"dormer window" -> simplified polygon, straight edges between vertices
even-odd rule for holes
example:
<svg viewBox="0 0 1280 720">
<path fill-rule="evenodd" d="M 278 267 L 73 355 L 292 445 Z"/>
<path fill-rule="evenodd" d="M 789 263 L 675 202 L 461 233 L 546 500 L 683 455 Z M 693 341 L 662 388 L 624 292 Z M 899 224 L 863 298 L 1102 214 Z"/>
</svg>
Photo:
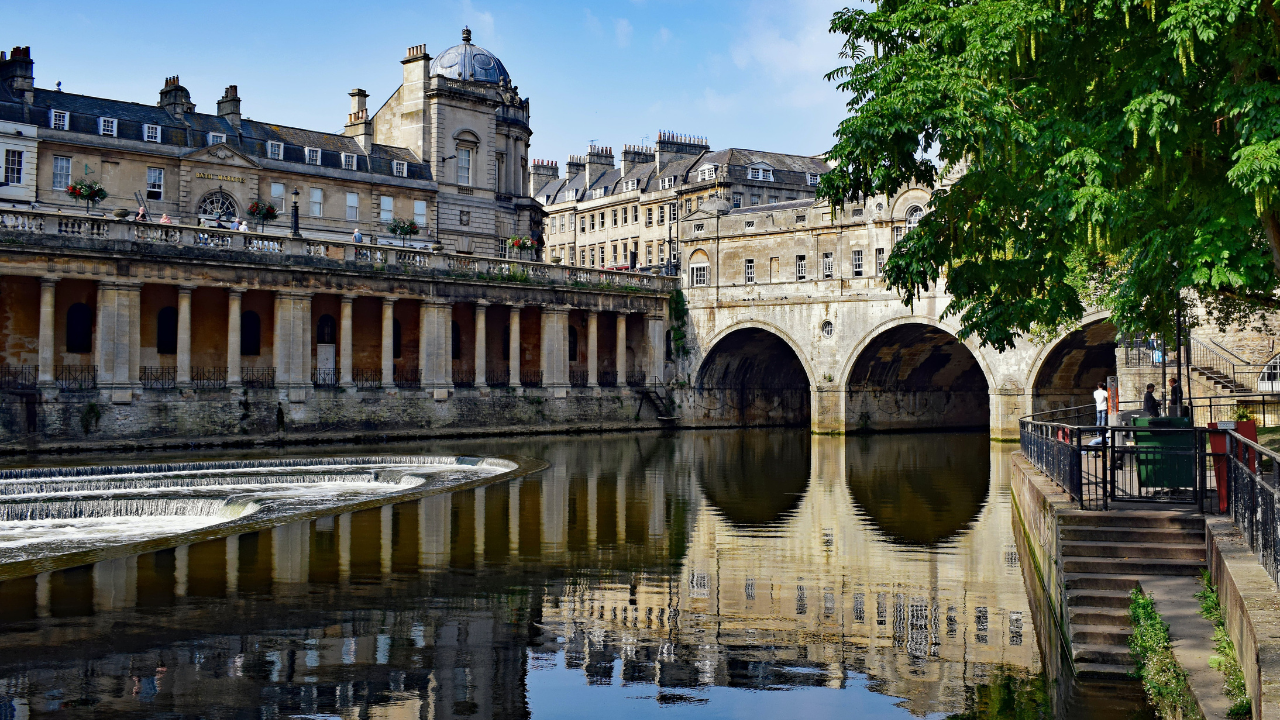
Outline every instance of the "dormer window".
<svg viewBox="0 0 1280 720">
<path fill-rule="evenodd" d="M 592 190 L 592 199 L 598 199 L 604 197 L 605 193 L 605 188 L 600 188 Z"/>
<path fill-rule="evenodd" d="M 715 165 L 706 165 L 699 169 L 697 177 L 698 181 L 707 181 L 714 180 L 716 176 L 717 168 Z"/>
<path fill-rule="evenodd" d="M 407 177 L 407 162 L 401 161 L 392 161 L 392 167 L 393 175 L 397 177 Z"/>
<path fill-rule="evenodd" d="M 563 194 L 564 195 L 563 200 L 566 201 L 571 201 L 575 199 L 576 191 L 568 189 L 566 189 Z"/>
<path fill-rule="evenodd" d="M 661 189 L 670 189 L 674 187 L 676 179 L 676 176 L 668 176 L 661 179 L 660 186 Z"/>
<path fill-rule="evenodd" d="M 551 204 L 553 195 L 545 195 L 544 198 L 544 204 Z"/>
<path fill-rule="evenodd" d="M 341 153 L 342 166 L 344 170 L 356 170 L 356 155 L 349 153 Z"/>
<path fill-rule="evenodd" d="M 320 165 L 321 155 L 320 149 L 316 148 L 309 148 L 305 148 L 305 163 L 311 165 Z"/>
<path fill-rule="evenodd" d="M 817 186 L 819 183 L 820 175 L 816 173 L 807 173 L 807 184 L 810 186 Z"/>
<path fill-rule="evenodd" d="M 211 146 L 217 144 L 226 143 L 226 135 L 223 133 L 211 133 L 208 134 L 208 144 Z"/>
<path fill-rule="evenodd" d="M 161 142 L 161 131 L 160 126 L 151 124 L 144 124 L 143 129 L 143 138 L 145 142 L 153 142 L 157 143 Z"/>
<path fill-rule="evenodd" d="M 773 171 L 771 168 L 761 167 L 751 167 L 748 171 L 748 176 L 750 180 L 773 181 Z"/>
<path fill-rule="evenodd" d="M 117 133 L 117 123 L 116 119 L 110 118 L 98 118 L 98 130 L 100 135 L 114 137 Z"/>
<path fill-rule="evenodd" d="M 67 111 L 55 110 L 51 110 L 50 127 L 57 130 L 69 130 L 69 114 Z"/>
<path fill-rule="evenodd" d="M 283 143 L 272 141 L 267 142 L 267 155 L 269 159 L 281 160 L 283 155 Z"/>
<path fill-rule="evenodd" d="M 633 179 L 625 181 L 624 186 L 624 191 L 633 191 L 639 188 L 638 187 L 639 179 Z"/>
</svg>

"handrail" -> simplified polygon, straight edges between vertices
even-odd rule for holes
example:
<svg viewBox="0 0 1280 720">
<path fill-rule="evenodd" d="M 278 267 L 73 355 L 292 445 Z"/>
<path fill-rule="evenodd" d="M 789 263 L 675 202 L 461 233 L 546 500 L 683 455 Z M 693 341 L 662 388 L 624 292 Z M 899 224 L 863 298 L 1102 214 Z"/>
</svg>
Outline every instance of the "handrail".
<svg viewBox="0 0 1280 720">
<path fill-rule="evenodd" d="M 1236 364 L 1243 365 L 1250 365 L 1252 364 L 1242 358 L 1238 355 L 1215 340 L 1208 338 L 1208 342 L 1212 343 L 1218 350 L 1227 354 L 1234 360 Z"/>
<path fill-rule="evenodd" d="M 1237 364 L 1217 350 L 1198 338 L 1189 336 L 1190 346 L 1190 365 L 1195 368 L 1209 368 L 1230 379 L 1236 386 L 1249 387 L 1237 379 Z"/>
</svg>

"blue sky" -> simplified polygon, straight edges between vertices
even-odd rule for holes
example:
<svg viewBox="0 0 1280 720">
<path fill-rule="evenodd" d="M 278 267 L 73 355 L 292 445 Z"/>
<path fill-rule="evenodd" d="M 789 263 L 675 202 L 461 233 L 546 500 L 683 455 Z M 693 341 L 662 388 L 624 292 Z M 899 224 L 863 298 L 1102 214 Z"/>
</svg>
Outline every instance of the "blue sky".
<svg viewBox="0 0 1280 720">
<path fill-rule="evenodd" d="M 821 76 L 838 64 L 839 39 L 826 31 L 833 12 L 846 3 L 817 0 L 749 0 L 695 3 L 660 0 L 560 3 L 484 2 L 333 2 L 289 3 L 228 1 L 214 4 L 116 2 L 101 4 L 0 1 L 0 46 L 31 45 L 37 86 L 51 88 L 61 80 L 66 91 L 153 104 L 166 76 L 178 74 L 201 111 L 214 112 L 224 86 L 238 84 L 244 114 L 257 120 L 339 132 L 349 110 L 348 90 L 362 86 L 376 109 L 398 85 L 405 48 L 424 42 L 432 56 L 459 42 L 462 25 L 470 25 L 476 42 L 501 58 L 523 95 L 532 99 L 532 157 L 563 161 L 568 153 L 582 153 L 592 139 L 615 148 L 654 139 L 659 129 L 706 136 L 713 148 L 740 147 L 803 154 L 824 153 L 844 112 L 845 98 Z"/>
</svg>

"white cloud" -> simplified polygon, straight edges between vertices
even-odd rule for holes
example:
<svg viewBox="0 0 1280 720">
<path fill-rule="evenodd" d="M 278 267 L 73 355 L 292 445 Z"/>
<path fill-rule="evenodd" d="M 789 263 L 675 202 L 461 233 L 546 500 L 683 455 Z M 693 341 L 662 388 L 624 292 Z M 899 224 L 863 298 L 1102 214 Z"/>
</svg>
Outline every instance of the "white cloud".
<svg viewBox="0 0 1280 720">
<path fill-rule="evenodd" d="M 498 45 L 494 17 L 491 12 L 476 10 L 471 0 L 462 0 L 461 13 L 463 19 L 472 30 L 477 42 Z"/>
<path fill-rule="evenodd" d="M 600 21 L 596 16 L 589 8 L 584 8 L 584 23 L 590 32 L 596 35 L 600 35 L 602 32 L 602 25 Z"/>
<path fill-rule="evenodd" d="M 620 18 L 615 21 L 615 30 L 618 46 L 624 48 L 630 45 L 631 38 L 633 33 L 633 28 L 631 23 L 625 18 Z"/>
<path fill-rule="evenodd" d="M 670 30 L 665 27 L 661 27 L 657 35 L 656 39 L 659 44 L 664 44 L 671 40 L 672 34 Z"/>
</svg>

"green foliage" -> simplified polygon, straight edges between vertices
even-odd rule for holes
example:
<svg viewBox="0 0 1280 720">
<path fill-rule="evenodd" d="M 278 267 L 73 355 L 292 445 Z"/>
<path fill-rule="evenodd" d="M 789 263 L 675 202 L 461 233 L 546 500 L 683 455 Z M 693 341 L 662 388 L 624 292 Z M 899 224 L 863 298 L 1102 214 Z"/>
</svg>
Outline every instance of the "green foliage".
<svg viewBox="0 0 1280 720">
<path fill-rule="evenodd" d="M 671 322 L 671 340 L 673 357 L 680 358 L 688 356 L 691 351 L 688 344 L 687 324 L 689 313 L 686 299 L 681 289 L 677 288 L 670 296 L 669 303 L 669 314 Z"/>
<path fill-rule="evenodd" d="M 1134 628 L 1129 643 L 1137 668 L 1136 672 L 1151 703 L 1163 719 L 1202 717 L 1190 690 L 1186 673 L 1174 657 L 1167 625 L 1156 610 L 1152 597 L 1135 588 L 1131 594 L 1129 614 Z"/>
<path fill-rule="evenodd" d="M 948 716 L 948 720 L 1036 720 L 1052 718 L 1053 714 L 1047 679 L 1044 674 L 1029 677 L 999 668 L 986 683 L 965 688 L 964 711 Z"/>
<path fill-rule="evenodd" d="M 1213 637 L 1215 654 L 1209 660 L 1210 666 L 1224 675 L 1223 693 L 1233 703 L 1228 711 L 1228 718 L 1248 718 L 1252 716 L 1252 704 L 1246 688 L 1243 671 L 1239 664 L 1234 646 L 1226 629 L 1219 598 L 1211 577 L 1207 571 L 1201 570 L 1203 589 L 1194 595 L 1200 602 L 1200 614 L 1214 624 L 1214 633 Z"/>
<path fill-rule="evenodd" d="M 903 292 L 906 303 L 944 278 L 954 300 L 944 314 L 958 318 L 964 334 L 1003 350 L 1021 336 L 1072 326 L 1090 305 L 1108 309 L 1121 330 L 1139 333 L 1167 330 L 1183 288 L 1192 288 L 1217 322 L 1241 322 L 1279 304 L 1275 296 L 1280 251 L 1280 91 L 1276 69 L 1280 64 L 1280 18 L 1270 0 L 1056 0 L 884 0 L 874 10 L 846 9 L 835 14 L 830 29 L 846 37 L 843 55 L 851 62 L 828 75 L 852 96 L 828 159 L 836 170 L 823 176 L 818 194 L 837 204 L 878 193 L 892 195 L 910 182 L 940 185 L 927 216 L 894 248 L 884 270 L 889 285 Z"/>
<path fill-rule="evenodd" d="M 1243 405 L 1237 405 L 1231 417 L 1232 420 L 1236 422 L 1245 422 L 1253 420 L 1254 416 L 1248 407 Z"/>
</svg>

